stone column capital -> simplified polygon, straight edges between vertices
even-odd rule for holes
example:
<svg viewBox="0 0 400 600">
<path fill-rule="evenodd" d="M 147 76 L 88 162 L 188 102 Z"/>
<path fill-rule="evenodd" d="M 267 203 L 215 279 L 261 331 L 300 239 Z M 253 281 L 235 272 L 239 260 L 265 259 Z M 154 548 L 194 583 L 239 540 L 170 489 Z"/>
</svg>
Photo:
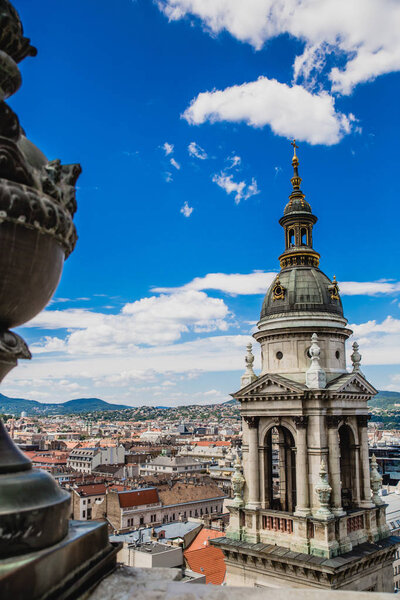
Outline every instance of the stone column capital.
<svg viewBox="0 0 400 600">
<path fill-rule="evenodd" d="M 337 429 L 342 418 L 341 416 L 331 415 L 327 415 L 326 418 L 326 423 L 328 428 L 331 429 L 335 428 Z"/>
<path fill-rule="evenodd" d="M 255 429 L 258 427 L 259 421 L 259 417 L 257 416 L 244 416 L 243 418 L 247 424 L 250 429 Z"/>
<path fill-rule="evenodd" d="M 297 430 L 300 429 L 304 429 L 307 427 L 308 421 L 308 416 L 303 416 L 294 416 L 292 417 L 293 423 L 294 423 Z"/>
</svg>

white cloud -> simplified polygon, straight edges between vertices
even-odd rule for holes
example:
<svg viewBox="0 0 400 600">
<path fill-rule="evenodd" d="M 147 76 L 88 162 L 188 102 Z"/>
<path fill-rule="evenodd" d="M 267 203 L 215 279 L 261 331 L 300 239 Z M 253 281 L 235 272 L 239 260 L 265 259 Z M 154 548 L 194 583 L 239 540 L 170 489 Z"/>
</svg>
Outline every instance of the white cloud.
<svg viewBox="0 0 400 600">
<path fill-rule="evenodd" d="M 228 157 L 227 161 L 230 162 L 229 166 L 226 168 L 231 169 L 238 167 L 241 163 L 241 157 L 237 155 L 232 155 L 234 156 Z"/>
<path fill-rule="evenodd" d="M 200 93 L 185 111 L 183 117 L 191 124 L 201 124 L 207 121 L 214 122 L 220 121 L 237 122 L 244 122 L 254 127 L 263 127 L 268 125 L 275 134 L 287 137 L 294 137 L 298 140 L 316 144 L 332 145 L 338 143 L 344 135 L 350 133 L 354 117 L 336 111 L 334 98 L 326 92 L 312 93 L 299 85 L 288 85 L 266 77 L 260 77 L 255 81 L 233 86 L 226 89 Z"/>
<path fill-rule="evenodd" d="M 175 169 L 180 170 L 181 168 L 180 164 L 173 158 L 171 158 L 170 161 L 170 163 Z"/>
<path fill-rule="evenodd" d="M 362 364 L 371 365 L 389 365 L 400 364 L 400 320 L 389 316 L 380 323 L 374 320 L 359 324 L 353 324 L 349 326 L 354 331 L 354 337 L 360 345 L 360 349 L 362 356 Z M 350 344 L 347 353 L 351 354 Z"/>
<path fill-rule="evenodd" d="M 187 201 L 185 201 L 183 206 L 181 207 L 180 212 L 186 217 L 190 217 L 193 211 L 193 207 L 191 207 L 189 206 Z"/>
<path fill-rule="evenodd" d="M 220 174 L 214 174 L 211 180 L 224 190 L 228 195 L 234 192 L 235 196 L 235 203 L 239 204 L 242 199 L 247 199 L 254 195 L 258 194 L 259 192 L 255 178 L 254 177 L 249 185 L 245 181 L 235 182 L 233 179 L 233 175 L 228 175 L 222 171 Z"/>
<path fill-rule="evenodd" d="M 351 281 L 349 282 L 341 282 L 339 286 L 342 295 L 365 295 L 370 296 L 396 294 L 394 293 L 400 292 L 400 282 L 374 281 L 376 282 L 355 282 Z"/>
<path fill-rule="evenodd" d="M 166 156 L 167 156 L 173 153 L 174 149 L 174 145 L 167 142 L 165 142 L 162 147 L 164 150 Z"/>
<path fill-rule="evenodd" d="M 141 345 L 160 345 L 172 343 L 180 339 L 183 333 L 191 331 L 197 333 L 216 331 L 226 331 L 229 326 L 229 310 L 222 299 L 208 297 L 203 291 L 189 290 L 180 290 L 173 294 L 148 297 L 125 305 L 118 315 L 103 314 L 81 309 L 70 309 L 63 311 L 44 311 L 25 326 L 30 327 L 38 327 L 48 330 L 65 329 L 69 332 L 64 342 L 58 338 L 46 336 L 42 343 L 32 345 L 32 350 L 40 353 L 57 352 L 63 349 L 69 354 L 81 354 L 85 353 L 102 354 L 121 351 Z"/>
<path fill-rule="evenodd" d="M 178 20 L 190 14 L 198 17 L 208 31 L 215 35 L 225 30 L 240 41 L 249 43 L 259 51 L 268 40 L 283 34 L 287 34 L 305 43 L 303 53 L 295 59 L 294 68 L 295 76 L 313 80 L 326 66 L 326 55 L 333 54 L 340 56 L 344 64 L 341 68 L 334 66 L 327 74 L 333 90 L 343 94 L 349 94 L 356 84 L 371 80 L 382 74 L 400 70 L 400 3 L 394 0 L 245 0 L 159 0 L 158 5 L 170 20 Z"/>
<path fill-rule="evenodd" d="M 234 295 L 243 294 L 265 294 L 269 286 L 276 275 L 276 272 L 253 271 L 252 273 L 242 274 L 208 273 L 205 277 L 198 277 L 194 279 L 180 288 L 174 288 L 158 287 L 153 289 L 154 292 L 174 292 L 180 289 L 188 289 L 201 291 L 206 290 L 217 290 L 225 293 Z M 375 296 L 380 295 L 391 295 L 400 292 L 400 282 L 389 282 L 385 281 L 367 282 L 348 282 L 344 281 L 339 283 L 340 292 L 342 296 L 357 295 Z"/>
<path fill-rule="evenodd" d="M 273 280 L 276 276 L 276 272 L 269 272 L 255 271 L 249 274 L 238 274 L 210 273 L 203 277 L 197 277 L 185 285 L 181 288 L 168 288 L 162 287 L 154 288 L 153 292 L 170 293 L 175 293 L 177 289 L 203 291 L 208 290 L 219 291 L 233 296 L 240 295 L 250 295 L 265 294 Z"/>
<path fill-rule="evenodd" d="M 208 158 L 208 156 L 204 149 L 199 146 L 196 142 L 191 142 L 188 147 L 188 149 L 189 155 L 197 158 L 201 160 L 204 160 Z"/>
<path fill-rule="evenodd" d="M 165 172 L 165 181 L 168 182 L 168 183 L 173 181 L 172 173 L 170 172 Z"/>
</svg>

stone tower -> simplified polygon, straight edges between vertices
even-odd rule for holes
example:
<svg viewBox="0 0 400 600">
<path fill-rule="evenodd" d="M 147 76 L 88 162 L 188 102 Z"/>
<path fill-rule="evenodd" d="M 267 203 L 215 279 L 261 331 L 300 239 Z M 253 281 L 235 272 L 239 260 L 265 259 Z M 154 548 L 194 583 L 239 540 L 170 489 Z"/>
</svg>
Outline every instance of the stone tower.
<svg viewBox="0 0 400 600">
<path fill-rule="evenodd" d="M 232 396 L 239 401 L 243 428 L 243 493 L 237 494 L 230 510 L 230 524 L 226 537 L 212 541 L 225 552 L 228 585 L 252 585 L 272 587 L 310 587 L 355 590 L 393 591 L 393 557 L 400 539 L 389 537 L 384 505 L 378 494 L 380 476 L 373 464 L 370 471 L 367 430 L 368 414 L 367 401 L 377 392 L 360 371 L 361 358 L 357 344 L 353 344 L 352 371 L 346 369 L 345 343 L 351 333 L 344 318 L 338 283 L 334 277 L 332 281 L 319 269 L 319 255 L 313 248 L 313 227 L 317 220 L 300 188 L 299 163 L 294 142 L 292 191 L 280 222 L 284 230 L 285 249 L 279 258 L 281 270 L 266 293 L 255 338 L 261 347 L 262 368 L 259 377 L 252 372 L 251 346 L 246 357 L 247 370 L 241 381 L 243 387 Z"/>
</svg>

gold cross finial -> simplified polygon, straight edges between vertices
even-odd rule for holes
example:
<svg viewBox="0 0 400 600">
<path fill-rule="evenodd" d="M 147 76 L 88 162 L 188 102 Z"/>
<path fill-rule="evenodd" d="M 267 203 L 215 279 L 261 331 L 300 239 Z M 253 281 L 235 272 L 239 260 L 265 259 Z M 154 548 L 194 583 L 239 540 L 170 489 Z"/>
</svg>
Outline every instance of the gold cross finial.
<svg viewBox="0 0 400 600">
<path fill-rule="evenodd" d="M 294 138 L 293 141 L 291 143 L 292 147 L 293 145 L 294 153 L 294 157 L 298 158 L 297 157 L 296 152 L 296 149 L 300 148 L 296 145 L 296 141 Z"/>
</svg>

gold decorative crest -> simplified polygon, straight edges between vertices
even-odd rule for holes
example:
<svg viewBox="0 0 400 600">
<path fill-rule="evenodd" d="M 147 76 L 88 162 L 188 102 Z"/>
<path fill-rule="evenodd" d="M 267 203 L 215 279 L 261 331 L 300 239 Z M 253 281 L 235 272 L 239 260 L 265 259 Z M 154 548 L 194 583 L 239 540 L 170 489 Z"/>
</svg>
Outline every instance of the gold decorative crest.
<svg viewBox="0 0 400 600">
<path fill-rule="evenodd" d="M 333 277 L 332 285 L 330 286 L 329 286 L 331 298 L 333 300 L 338 300 L 340 299 L 339 294 L 339 287 L 336 278 L 336 276 Z"/>
<path fill-rule="evenodd" d="M 281 299 L 284 299 L 286 290 L 282 285 L 280 282 L 279 275 L 277 275 L 272 292 L 273 294 L 273 301 Z"/>
</svg>

